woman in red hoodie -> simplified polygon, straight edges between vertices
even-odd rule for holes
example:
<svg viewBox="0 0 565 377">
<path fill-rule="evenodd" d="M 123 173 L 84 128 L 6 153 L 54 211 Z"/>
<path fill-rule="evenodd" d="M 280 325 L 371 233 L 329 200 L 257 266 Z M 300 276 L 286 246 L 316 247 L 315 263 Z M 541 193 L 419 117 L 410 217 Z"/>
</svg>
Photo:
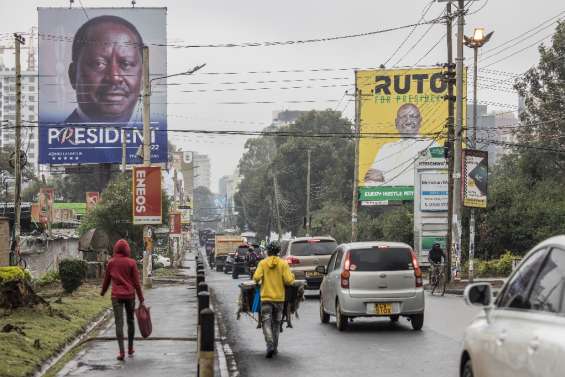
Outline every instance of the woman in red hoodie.
<svg viewBox="0 0 565 377">
<path fill-rule="evenodd" d="M 123 361 L 125 354 L 124 350 L 123 315 L 123 309 L 125 306 L 128 331 L 128 354 L 131 358 L 134 353 L 133 343 L 135 330 L 134 323 L 135 295 L 136 292 L 141 305 L 144 301 L 143 293 L 141 287 L 136 261 L 130 257 L 131 252 L 128 242 L 123 239 L 119 239 L 115 244 L 113 248 L 113 256 L 108 263 L 101 293 L 102 297 L 105 293 L 112 282 L 112 291 L 111 295 L 115 321 L 116 332 L 119 348 L 118 360 Z"/>
</svg>

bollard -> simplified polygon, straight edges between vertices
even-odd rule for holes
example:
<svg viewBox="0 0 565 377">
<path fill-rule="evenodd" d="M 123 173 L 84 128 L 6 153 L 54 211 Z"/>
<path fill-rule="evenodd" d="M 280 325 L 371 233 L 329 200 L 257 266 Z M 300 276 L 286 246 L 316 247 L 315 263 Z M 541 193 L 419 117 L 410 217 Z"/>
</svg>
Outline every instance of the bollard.
<svg viewBox="0 0 565 377">
<path fill-rule="evenodd" d="M 198 300 L 198 313 L 207 308 L 209 308 L 210 298 L 209 292 L 201 292 L 197 294 Z M 199 315 L 198 319 L 198 323 L 200 326 L 201 320 L 201 319 Z"/>
<path fill-rule="evenodd" d="M 215 328 L 215 316 L 214 311 L 209 308 L 207 308 L 198 313 L 201 320 L 201 327 L 200 325 L 201 333 L 199 338 L 198 353 L 198 377 L 214 377 L 214 362 Z"/>
<path fill-rule="evenodd" d="M 196 278 L 196 284 L 197 288 L 199 283 L 200 285 L 200 283 L 205 281 L 205 275 L 202 273 L 197 273 Z"/>
<path fill-rule="evenodd" d="M 196 270 L 198 274 L 199 273 L 205 273 L 205 270 L 204 266 L 197 266 Z"/>
<path fill-rule="evenodd" d="M 197 289 L 197 293 L 203 292 L 204 291 L 208 292 L 208 284 L 204 282 L 202 282 L 198 284 Z"/>
</svg>

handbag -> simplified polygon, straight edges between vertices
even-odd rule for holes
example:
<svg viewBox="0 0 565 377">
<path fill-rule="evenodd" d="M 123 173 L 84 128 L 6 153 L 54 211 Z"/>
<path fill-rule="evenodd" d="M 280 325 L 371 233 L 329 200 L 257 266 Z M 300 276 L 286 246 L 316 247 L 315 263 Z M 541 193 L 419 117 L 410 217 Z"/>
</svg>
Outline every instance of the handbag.
<svg viewBox="0 0 565 377">
<path fill-rule="evenodd" d="M 261 303 L 260 286 L 257 286 L 255 290 L 255 293 L 252 306 L 252 313 L 260 313 L 261 311 Z"/>
<path fill-rule="evenodd" d="M 140 332 L 143 338 L 146 338 L 150 336 L 152 331 L 152 326 L 150 314 L 150 308 L 142 304 L 141 303 L 135 311 Z"/>
</svg>

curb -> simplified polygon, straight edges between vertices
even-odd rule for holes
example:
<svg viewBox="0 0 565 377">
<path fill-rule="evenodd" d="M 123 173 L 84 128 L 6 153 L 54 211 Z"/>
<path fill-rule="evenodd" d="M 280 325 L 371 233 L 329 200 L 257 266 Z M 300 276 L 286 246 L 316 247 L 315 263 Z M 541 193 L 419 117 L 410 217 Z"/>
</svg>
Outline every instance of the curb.
<svg viewBox="0 0 565 377">
<path fill-rule="evenodd" d="M 78 335 L 71 341 L 60 351 L 46 360 L 42 365 L 38 371 L 33 374 L 34 377 L 42 377 L 47 372 L 60 360 L 69 352 L 73 350 L 76 347 L 84 343 L 91 333 L 97 330 L 101 326 L 105 323 L 111 318 L 112 309 L 107 309 L 92 322 L 90 323 L 82 333 Z"/>
</svg>

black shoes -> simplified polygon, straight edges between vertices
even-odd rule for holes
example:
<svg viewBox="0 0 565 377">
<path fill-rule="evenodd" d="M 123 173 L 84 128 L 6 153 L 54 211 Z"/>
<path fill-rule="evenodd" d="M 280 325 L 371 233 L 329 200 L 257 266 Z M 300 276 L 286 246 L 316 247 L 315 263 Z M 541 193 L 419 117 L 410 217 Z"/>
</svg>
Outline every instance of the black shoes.
<svg viewBox="0 0 565 377">
<path fill-rule="evenodd" d="M 275 349 L 269 346 L 268 348 L 267 346 L 266 358 L 272 358 L 272 357 L 275 353 L 276 352 Z"/>
</svg>

